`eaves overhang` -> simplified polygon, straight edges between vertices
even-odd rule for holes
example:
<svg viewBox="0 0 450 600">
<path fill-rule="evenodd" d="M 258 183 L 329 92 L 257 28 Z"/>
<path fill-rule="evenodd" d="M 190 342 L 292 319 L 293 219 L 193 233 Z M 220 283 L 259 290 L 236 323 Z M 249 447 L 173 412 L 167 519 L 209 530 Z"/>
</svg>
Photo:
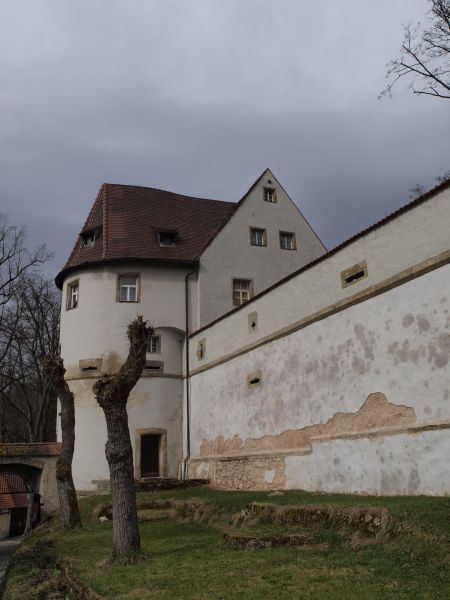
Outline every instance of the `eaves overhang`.
<svg viewBox="0 0 450 600">
<path fill-rule="evenodd" d="M 105 259 L 91 261 L 87 261 L 80 264 L 68 267 L 59 272 L 55 278 L 55 283 L 58 289 L 62 290 L 64 280 L 69 276 L 77 272 L 95 267 L 126 264 L 132 262 L 141 265 L 157 265 L 169 267 L 181 266 L 194 267 L 198 266 L 198 260 L 169 259 L 159 258 L 125 257 Z"/>
</svg>

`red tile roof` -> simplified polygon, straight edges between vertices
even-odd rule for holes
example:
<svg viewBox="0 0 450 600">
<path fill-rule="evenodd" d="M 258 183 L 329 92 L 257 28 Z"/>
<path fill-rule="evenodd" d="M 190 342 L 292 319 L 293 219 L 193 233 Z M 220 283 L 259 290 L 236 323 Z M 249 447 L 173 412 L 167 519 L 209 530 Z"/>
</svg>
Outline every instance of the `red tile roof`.
<svg viewBox="0 0 450 600">
<path fill-rule="evenodd" d="M 61 443 L 57 442 L 50 442 L 46 443 L 0 443 L 0 458 L 8 457 L 27 456 L 59 456 L 61 449 Z"/>
<path fill-rule="evenodd" d="M 96 264 L 127 259 L 159 261 L 181 263 L 195 263 L 209 242 L 217 234 L 236 208 L 236 203 L 196 198 L 151 188 L 125 185 L 103 184 L 68 260 L 56 278 L 57 285 L 61 287 L 65 275 L 86 264 Z M 176 231 L 176 243 L 174 247 L 161 247 L 159 243 L 159 232 Z M 98 237 L 92 246 L 83 247 L 81 235 L 98 229 Z"/>
</svg>

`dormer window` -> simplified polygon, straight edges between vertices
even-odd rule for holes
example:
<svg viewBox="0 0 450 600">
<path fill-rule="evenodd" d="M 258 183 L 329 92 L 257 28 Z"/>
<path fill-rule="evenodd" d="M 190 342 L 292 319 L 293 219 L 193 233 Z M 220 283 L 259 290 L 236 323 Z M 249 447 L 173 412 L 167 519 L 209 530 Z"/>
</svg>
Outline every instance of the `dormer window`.
<svg viewBox="0 0 450 600">
<path fill-rule="evenodd" d="M 277 202 L 276 191 L 274 188 L 270 187 L 264 187 L 264 196 L 263 196 L 265 201 L 271 203 L 275 203 Z"/>
<path fill-rule="evenodd" d="M 175 231 L 168 231 L 162 232 L 163 231 L 159 232 L 159 240 L 160 246 L 167 247 L 172 247 L 176 245 L 176 237 L 177 235 Z"/>
<path fill-rule="evenodd" d="M 100 228 L 95 228 L 95 229 L 85 232 L 81 234 L 81 247 L 84 248 L 93 246 L 96 240 L 98 239 L 100 231 Z"/>
</svg>

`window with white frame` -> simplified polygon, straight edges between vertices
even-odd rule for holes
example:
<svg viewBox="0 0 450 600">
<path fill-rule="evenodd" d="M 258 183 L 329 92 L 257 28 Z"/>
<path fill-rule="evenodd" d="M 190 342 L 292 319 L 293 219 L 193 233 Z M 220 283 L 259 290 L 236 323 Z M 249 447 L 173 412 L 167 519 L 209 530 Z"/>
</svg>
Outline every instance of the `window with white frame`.
<svg viewBox="0 0 450 600">
<path fill-rule="evenodd" d="M 265 229 L 254 228 L 250 228 L 250 237 L 251 245 L 258 246 L 267 246 L 266 231 Z"/>
<path fill-rule="evenodd" d="M 274 188 L 268 187 L 264 187 L 264 201 L 271 203 L 276 203 L 277 201 L 276 191 Z"/>
<path fill-rule="evenodd" d="M 147 352 L 150 353 L 158 353 L 158 355 L 161 351 L 161 336 L 159 335 L 151 335 L 148 340 L 147 348 Z"/>
<path fill-rule="evenodd" d="M 252 280 L 237 279 L 233 279 L 233 304 L 237 306 L 249 301 L 252 295 Z"/>
<path fill-rule="evenodd" d="M 78 306 L 79 296 L 79 280 L 74 280 L 76 281 L 70 282 L 67 286 L 67 292 L 66 307 L 68 310 L 76 308 Z"/>
<path fill-rule="evenodd" d="M 289 232 L 282 232 L 281 230 L 280 235 L 280 246 L 282 249 L 289 250 L 295 250 L 296 246 L 295 233 Z"/>
<path fill-rule="evenodd" d="M 136 274 L 124 274 L 118 276 L 118 300 L 121 302 L 139 302 L 139 276 Z"/>
</svg>

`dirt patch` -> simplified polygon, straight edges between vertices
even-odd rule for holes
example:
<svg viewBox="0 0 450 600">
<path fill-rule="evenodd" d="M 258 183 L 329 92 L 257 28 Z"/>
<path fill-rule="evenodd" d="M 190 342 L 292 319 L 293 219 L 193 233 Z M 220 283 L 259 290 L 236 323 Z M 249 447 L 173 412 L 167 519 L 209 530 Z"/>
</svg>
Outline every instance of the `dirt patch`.
<svg viewBox="0 0 450 600">
<path fill-rule="evenodd" d="M 286 545 L 299 547 L 321 549 L 326 549 L 330 546 L 326 542 L 318 543 L 314 543 L 313 539 L 309 536 L 304 534 L 289 534 L 267 535 L 260 536 L 243 534 L 231 531 L 226 531 L 223 535 L 224 543 L 229 545 L 243 547 L 251 549 L 262 548 L 268 548 Z"/>
<path fill-rule="evenodd" d="M 6 589 L 3 600 L 16 600 L 20 598 L 24 600 L 34 600 L 38 598 L 49 600 L 103 600 L 100 596 L 82 584 L 69 572 L 64 564 L 57 558 L 53 542 L 42 538 L 32 547 L 21 547 L 13 558 L 10 571 L 14 571 L 15 577 L 14 581 L 9 584 L 7 575 L 6 582 Z M 17 577 L 18 573 L 23 574 L 19 581 Z"/>
<path fill-rule="evenodd" d="M 142 500 L 137 502 L 138 516 L 140 521 L 160 520 L 169 519 L 183 519 L 197 521 L 201 521 L 208 520 L 214 511 L 214 507 L 207 502 L 194 500 L 156 499 L 154 500 Z M 93 520 L 97 521 L 104 517 L 112 521 L 112 505 L 109 503 L 96 506 L 92 512 Z"/>
<path fill-rule="evenodd" d="M 282 524 L 299 524 L 308 525 L 320 523 L 330 527 L 338 528 L 342 526 L 349 526 L 353 529 L 376 535 L 380 539 L 392 529 L 392 519 L 388 510 L 382 507 L 343 507 L 332 505 L 309 504 L 301 505 L 279 505 L 255 502 L 247 505 L 235 518 L 235 524 L 256 518 L 261 522 L 266 522 Z"/>
</svg>

